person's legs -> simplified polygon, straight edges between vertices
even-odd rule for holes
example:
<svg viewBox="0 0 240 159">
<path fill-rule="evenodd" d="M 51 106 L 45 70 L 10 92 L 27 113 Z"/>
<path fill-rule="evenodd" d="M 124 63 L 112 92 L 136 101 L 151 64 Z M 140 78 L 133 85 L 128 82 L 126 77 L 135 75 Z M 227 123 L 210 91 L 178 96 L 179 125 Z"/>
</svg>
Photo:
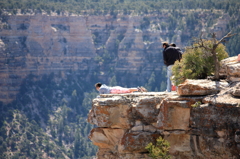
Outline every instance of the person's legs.
<svg viewBox="0 0 240 159">
<path fill-rule="evenodd" d="M 132 92 L 137 92 L 139 90 L 136 88 L 129 88 L 129 90 L 132 94 Z"/>
<path fill-rule="evenodd" d="M 147 92 L 147 89 L 143 88 L 145 87 L 133 88 L 124 88 L 119 86 L 115 86 L 114 88 L 113 86 L 110 93 L 113 94 L 117 94 L 128 93 L 139 92 L 139 91 L 143 92 Z"/>
<path fill-rule="evenodd" d="M 167 92 L 171 92 L 171 88 L 172 82 L 171 83 L 172 70 L 172 66 L 174 65 L 169 65 L 167 68 Z"/>
<path fill-rule="evenodd" d="M 114 86 L 116 87 L 112 87 L 111 92 L 111 94 L 120 94 L 127 93 L 131 93 L 138 90 L 136 89 L 138 88 L 125 88 L 118 86 Z"/>
</svg>

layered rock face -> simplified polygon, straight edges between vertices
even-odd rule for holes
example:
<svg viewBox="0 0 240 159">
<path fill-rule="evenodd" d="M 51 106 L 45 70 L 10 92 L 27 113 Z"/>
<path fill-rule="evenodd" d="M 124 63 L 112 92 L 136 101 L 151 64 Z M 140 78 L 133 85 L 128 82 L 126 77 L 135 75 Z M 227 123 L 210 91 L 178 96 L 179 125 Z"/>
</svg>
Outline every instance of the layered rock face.
<svg viewBox="0 0 240 159">
<path fill-rule="evenodd" d="M 239 116 L 240 110 L 240 100 L 239 95 L 240 81 L 222 81 L 200 80 L 186 80 L 184 84 L 179 85 L 178 92 L 164 93 L 166 92 L 152 92 L 142 93 L 122 94 L 118 95 L 108 94 L 100 95 L 100 97 L 93 100 L 92 108 L 89 113 L 88 118 L 88 122 L 97 126 L 91 132 L 89 136 L 93 143 L 100 148 L 96 156 L 100 159 L 130 159 L 149 158 L 147 150 L 145 148 L 148 143 L 155 143 L 157 138 L 161 136 L 170 143 L 170 154 L 173 159 L 190 159 L 194 158 L 207 159 L 236 159 L 240 157 L 240 120 Z M 235 69 L 230 70 L 237 70 L 239 63 L 235 62 Z M 232 63 L 226 63 L 226 66 L 232 65 Z M 228 74 L 233 74 L 233 72 L 228 72 Z"/>
<path fill-rule="evenodd" d="M 40 77 L 44 74 L 55 73 L 60 74 L 64 78 L 65 74 L 70 70 L 77 72 L 83 76 L 87 81 L 94 73 L 102 77 L 103 81 L 108 81 L 105 79 L 110 77 L 107 73 L 110 67 L 116 72 L 127 72 L 137 74 L 141 70 L 145 71 L 146 76 L 149 76 L 149 71 L 154 69 L 160 70 L 162 66 L 161 60 L 161 54 L 159 54 L 160 42 L 159 37 L 161 36 L 159 30 L 146 30 L 144 34 L 141 30 L 134 28 L 139 28 L 143 17 L 139 16 L 123 16 L 119 15 L 116 19 L 111 16 L 51 16 L 38 14 L 36 15 L 6 15 L 1 18 L 0 25 L 0 67 L 1 71 L 0 78 L 0 101 L 7 103 L 11 102 L 17 94 L 23 79 L 30 74 L 37 75 Z M 144 35 L 152 38 L 151 50 L 146 48 L 151 44 L 144 44 Z M 159 57 L 154 61 L 146 60 L 149 55 L 144 53 L 147 51 L 153 57 Z M 102 60 L 101 58 L 107 56 L 113 59 L 112 61 Z M 105 61 L 105 67 L 102 66 Z"/>
<path fill-rule="evenodd" d="M 60 79 L 65 77 L 69 70 L 76 72 L 82 76 L 86 80 L 90 80 L 92 76 L 98 76 L 102 82 L 108 82 L 111 77 L 115 75 L 118 76 L 118 83 L 134 85 L 137 81 L 128 79 L 127 75 L 136 77 L 138 83 L 147 83 L 153 71 L 160 78 L 163 68 L 161 42 L 173 39 L 173 32 L 178 46 L 182 48 L 187 41 L 181 41 L 181 36 L 185 34 L 186 37 L 190 36 L 188 30 L 182 31 L 177 31 L 175 27 L 170 29 L 162 25 L 168 23 L 170 15 L 165 12 L 157 12 L 146 15 L 125 15 L 119 14 L 115 16 L 111 15 L 85 15 L 81 16 L 73 15 L 63 15 L 59 16 L 55 15 L 10 15 L 7 13 L 2 13 L 0 19 L 0 102 L 8 103 L 15 99 L 24 78 L 30 74 L 37 75 L 39 79 L 44 74 L 54 73 L 60 75 Z M 183 15 L 188 15 L 189 11 L 182 11 Z M 227 22 L 219 26 L 216 28 L 227 26 Z M 196 11 L 201 17 L 202 13 Z M 222 21 L 226 21 L 223 17 Z"/>
<path fill-rule="evenodd" d="M 4 24 L 0 23 L 1 25 L 5 25 L 5 27 L 0 29 L 0 67 L 1 71 L 0 76 L 0 101 L 7 103 L 12 101 L 16 95 L 24 78 L 30 74 L 39 75 L 48 74 L 53 72 L 61 75 L 62 79 L 69 70 L 75 71 L 86 79 L 90 78 L 94 71 L 99 71 L 99 63 L 94 60 L 97 56 L 101 57 L 105 51 L 111 56 L 115 58 L 119 57 L 119 63 L 115 71 L 132 71 L 132 73 L 137 73 L 139 69 L 135 70 L 135 68 L 139 68 L 140 65 L 147 65 L 145 60 L 140 60 L 146 58 L 142 51 L 138 50 L 144 50 L 144 45 L 142 40 L 141 33 L 136 32 L 133 27 L 139 24 L 143 17 L 131 18 L 130 20 L 128 15 L 123 19 L 116 19 L 111 16 L 50 16 L 37 14 L 39 15 L 14 15 L 16 16 L 7 15 L 1 18 L 5 20 Z M 126 46 L 131 40 L 131 46 L 126 47 Z M 112 51 L 118 53 L 120 49 L 119 54 L 113 55 Z M 157 50 L 152 50 L 153 53 L 158 54 Z M 100 66 L 101 71 L 104 72 L 106 70 Z M 119 47 L 115 47 L 117 39 Z M 156 68 L 160 68 L 160 62 Z"/>
</svg>

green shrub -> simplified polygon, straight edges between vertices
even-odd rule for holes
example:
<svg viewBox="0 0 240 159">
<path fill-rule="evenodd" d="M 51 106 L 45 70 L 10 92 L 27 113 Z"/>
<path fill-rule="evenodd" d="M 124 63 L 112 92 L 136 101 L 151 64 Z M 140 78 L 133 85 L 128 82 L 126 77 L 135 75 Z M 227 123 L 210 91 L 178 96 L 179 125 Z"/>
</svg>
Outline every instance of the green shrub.
<svg viewBox="0 0 240 159">
<path fill-rule="evenodd" d="M 169 142 L 166 140 L 165 140 L 161 137 L 160 136 L 157 140 L 156 145 L 155 145 L 151 143 L 150 143 L 144 148 L 147 149 L 149 152 L 149 157 L 153 158 L 154 159 L 159 159 L 157 158 L 166 159 L 170 159 L 170 155 L 168 153 L 170 146 Z"/>
<path fill-rule="evenodd" d="M 200 47 L 196 44 L 194 44 L 192 48 L 187 48 L 182 57 L 182 61 L 176 61 L 173 67 L 172 66 L 173 76 L 173 80 L 176 85 L 177 85 L 185 81 L 185 79 L 204 79 L 213 74 L 215 70 L 214 64 L 214 60 L 212 55 L 211 52 L 205 51 L 207 50 L 201 47 Z M 228 53 L 225 51 L 225 47 L 223 44 L 219 44 L 216 50 L 217 54 L 218 61 L 220 61 L 223 59 L 228 57 Z M 212 47 L 212 41 L 208 40 L 204 40 L 204 45 L 210 47 Z"/>
</svg>

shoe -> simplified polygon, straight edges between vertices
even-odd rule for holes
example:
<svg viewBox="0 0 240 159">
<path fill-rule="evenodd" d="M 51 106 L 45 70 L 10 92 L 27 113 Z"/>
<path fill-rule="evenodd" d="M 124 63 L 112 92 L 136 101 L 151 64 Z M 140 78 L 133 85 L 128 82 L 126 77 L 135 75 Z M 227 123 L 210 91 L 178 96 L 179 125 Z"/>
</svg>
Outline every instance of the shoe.
<svg viewBox="0 0 240 159">
<path fill-rule="evenodd" d="M 141 88 L 141 87 L 138 86 L 137 88 L 139 93 L 140 91 L 142 93 L 143 92 Z"/>
<path fill-rule="evenodd" d="M 143 92 L 148 92 L 147 89 L 141 86 L 140 88 L 142 91 Z"/>
</svg>

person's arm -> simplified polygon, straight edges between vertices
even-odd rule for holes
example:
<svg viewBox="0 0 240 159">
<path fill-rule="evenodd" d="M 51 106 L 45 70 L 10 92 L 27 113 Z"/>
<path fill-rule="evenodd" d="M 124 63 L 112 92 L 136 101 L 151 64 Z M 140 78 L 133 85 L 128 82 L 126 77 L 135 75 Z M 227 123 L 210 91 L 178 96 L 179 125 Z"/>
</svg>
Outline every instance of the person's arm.
<svg viewBox="0 0 240 159">
<path fill-rule="evenodd" d="M 164 64 L 167 65 L 167 59 L 166 50 L 163 51 L 163 56 Z"/>
<path fill-rule="evenodd" d="M 105 85 L 102 85 L 99 90 L 99 93 L 102 94 L 110 94 L 110 90 L 111 88 Z"/>
<path fill-rule="evenodd" d="M 100 88 L 99 91 L 100 94 L 107 94 L 107 89 L 105 88 Z"/>
<path fill-rule="evenodd" d="M 183 53 L 180 48 L 176 47 L 176 48 L 178 52 L 179 58 L 179 62 L 182 58 L 182 55 Z"/>
</svg>

